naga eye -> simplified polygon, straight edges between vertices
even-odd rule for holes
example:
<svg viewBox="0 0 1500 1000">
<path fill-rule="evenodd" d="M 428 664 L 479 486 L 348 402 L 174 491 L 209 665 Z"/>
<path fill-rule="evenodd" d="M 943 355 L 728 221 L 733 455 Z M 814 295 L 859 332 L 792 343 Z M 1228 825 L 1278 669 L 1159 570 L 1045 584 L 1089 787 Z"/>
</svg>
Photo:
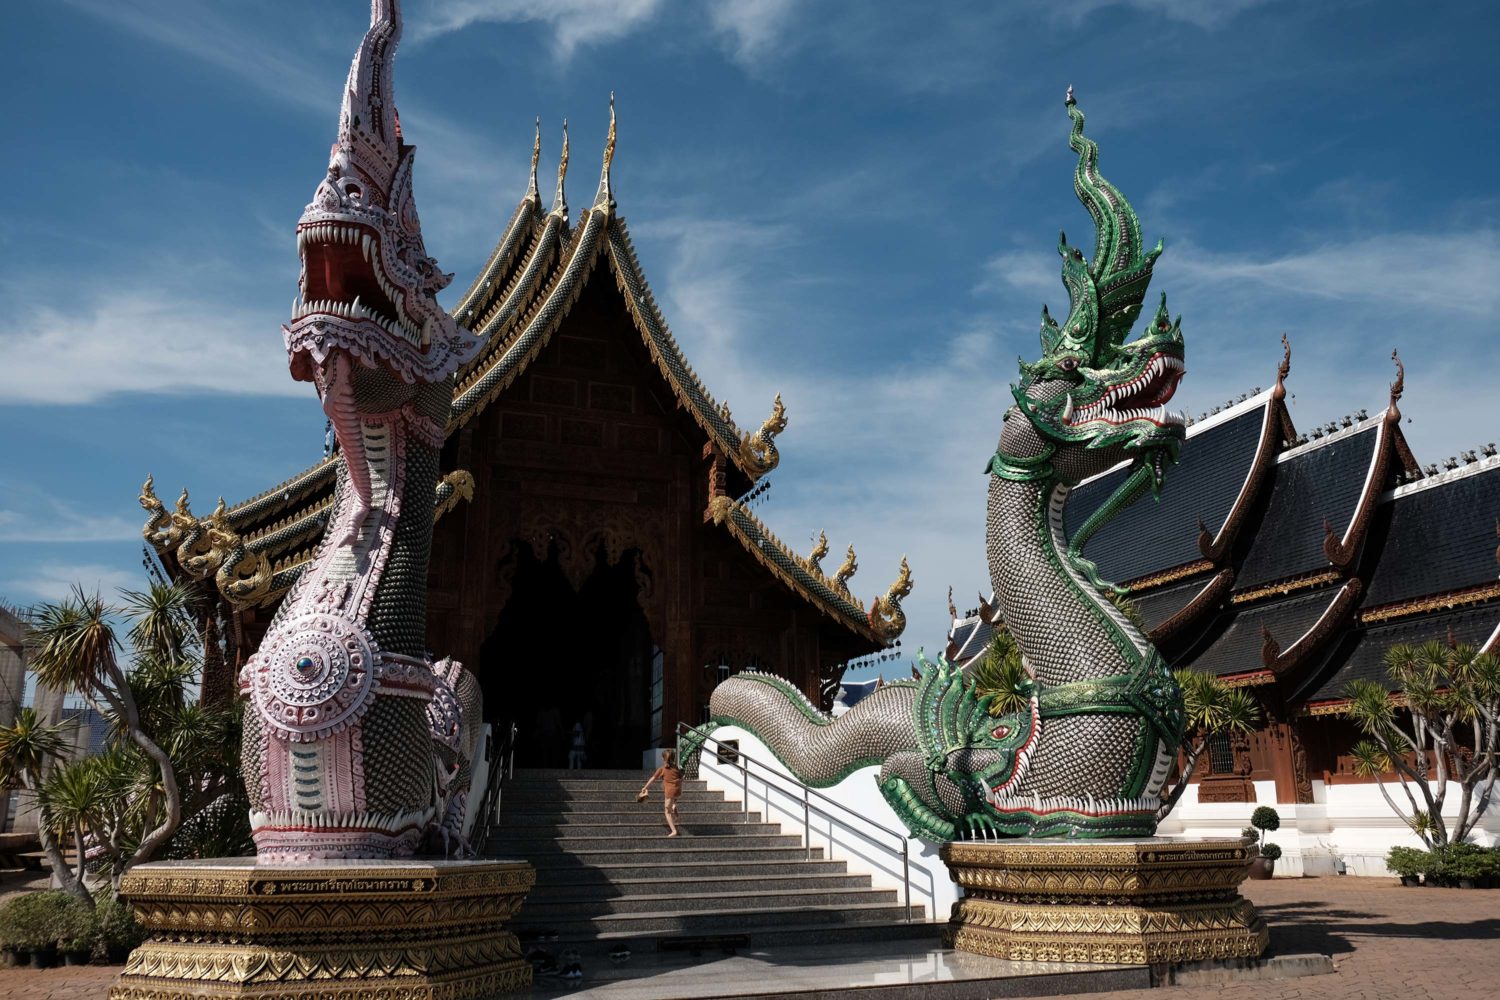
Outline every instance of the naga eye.
<svg viewBox="0 0 1500 1000">
<path fill-rule="evenodd" d="M 1000 725 L 993 729 L 991 733 L 992 738 L 999 740 L 1004 739 L 1010 735 L 1011 731 L 1011 727 L 1004 725 Z"/>
<path fill-rule="evenodd" d="M 1069 357 L 1063 359 L 1060 363 L 1060 367 L 1065 371 L 1074 371 L 1077 367 L 1077 361 L 1073 358 Z"/>
</svg>

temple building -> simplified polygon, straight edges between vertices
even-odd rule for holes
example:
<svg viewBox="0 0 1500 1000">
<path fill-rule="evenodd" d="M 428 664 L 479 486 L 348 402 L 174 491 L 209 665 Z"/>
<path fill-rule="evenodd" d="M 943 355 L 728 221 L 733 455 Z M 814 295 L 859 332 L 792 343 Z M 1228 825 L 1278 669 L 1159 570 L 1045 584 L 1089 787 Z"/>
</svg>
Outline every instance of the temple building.
<svg viewBox="0 0 1500 1000">
<path fill-rule="evenodd" d="M 778 463 L 776 440 L 789 421 L 779 396 L 755 431 L 744 430 L 698 377 L 667 327 L 617 209 L 609 173 L 615 138 L 613 119 L 597 195 L 574 223 L 565 194 L 568 151 L 566 132 L 552 205 L 544 204 L 537 185 L 538 133 L 529 186 L 488 259 L 453 311 L 458 321 L 486 338 L 481 354 L 458 372 L 443 450 L 428 591 L 428 648 L 462 661 L 481 679 L 489 721 L 518 723 L 521 764 L 562 764 L 574 725 L 586 727 L 590 766 L 639 766 L 644 749 L 674 743 L 676 725 L 703 721 L 711 688 L 731 673 L 751 667 L 783 675 L 828 708 L 848 662 L 894 644 L 904 623 L 899 604 L 912 585 L 904 562 L 895 583 L 867 606 L 851 589 L 858 562 L 852 544 L 837 568 L 825 569 L 826 538 L 807 556 L 792 551 L 753 514 L 748 502 Z M 184 494 L 170 511 L 148 481 L 141 499 L 150 516 L 144 533 L 171 578 L 211 580 L 215 605 L 204 617 L 225 653 L 205 684 L 226 697 L 234 670 L 254 651 L 278 604 L 320 544 L 336 485 L 337 453 L 257 495 L 199 518 Z"/>
<path fill-rule="evenodd" d="M 1355 678 L 1389 683 L 1381 656 L 1393 643 L 1458 642 L 1500 651 L 1500 567 L 1497 563 L 1496 518 L 1500 511 L 1500 456 L 1493 445 L 1423 469 L 1401 433 L 1404 370 L 1394 354 L 1397 374 L 1382 407 L 1299 433 L 1285 404 L 1292 351 L 1284 342 L 1285 353 L 1270 390 L 1258 390 L 1194 422 L 1159 502 L 1141 499 L 1106 524 L 1084 548 L 1104 577 L 1126 587 L 1148 633 L 1172 665 L 1205 671 L 1254 693 L 1263 721 L 1254 735 L 1219 738 L 1200 758 L 1193 788 L 1163 827 L 1163 832 L 1232 833 L 1246 825 L 1252 804 L 1274 804 L 1282 814 L 1287 874 L 1326 873 L 1343 861 L 1347 870 L 1385 874 L 1380 861 L 1388 847 L 1409 836 L 1369 779 L 1356 775 L 1349 749 L 1360 737 L 1346 717 L 1345 688 Z M 983 656 L 995 631 L 994 613 L 984 601 L 975 612 L 955 616 L 946 653 L 965 664 Z M 1128 471 L 1122 466 L 1079 484 L 1069 496 L 1064 517 L 1070 534 L 1118 487 Z"/>
</svg>

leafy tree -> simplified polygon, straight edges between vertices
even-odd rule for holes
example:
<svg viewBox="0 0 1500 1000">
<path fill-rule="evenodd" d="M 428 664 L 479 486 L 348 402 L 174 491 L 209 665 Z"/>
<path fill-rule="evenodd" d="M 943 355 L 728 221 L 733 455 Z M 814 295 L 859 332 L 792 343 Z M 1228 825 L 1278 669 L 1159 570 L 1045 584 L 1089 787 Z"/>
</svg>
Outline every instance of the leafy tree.
<svg viewBox="0 0 1500 1000">
<path fill-rule="evenodd" d="M 1187 788 L 1198 761 L 1211 740 L 1220 735 L 1254 732 L 1260 720 L 1260 707 L 1244 689 L 1229 686 L 1216 676 L 1203 672 L 1185 668 L 1174 671 L 1174 677 L 1183 691 L 1186 723 L 1183 746 L 1184 757 L 1177 781 L 1157 812 L 1158 821 L 1164 819 L 1180 800 Z"/>
<path fill-rule="evenodd" d="M 1366 736 L 1351 749 L 1357 773 L 1374 778 L 1386 802 L 1430 850 L 1465 841 L 1489 807 L 1500 770 L 1496 747 L 1500 744 L 1500 659 L 1468 644 L 1432 641 L 1416 646 L 1400 644 L 1388 648 L 1383 661 L 1398 697 L 1376 682 L 1361 679 L 1348 684 L 1349 716 Z M 1456 824 L 1450 829 L 1443 813 L 1451 781 L 1460 788 Z M 1405 800 L 1405 808 L 1392 796 L 1388 778 L 1393 773 Z"/>
<path fill-rule="evenodd" d="M 20 710 L 14 723 L 8 727 L 0 727 L 0 785 L 23 788 L 38 796 L 46 780 L 49 765 L 63 759 L 72 748 L 63 724 L 47 725 L 40 721 L 34 709 L 28 707 Z M 81 900 L 91 898 L 80 877 L 66 865 L 62 848 L 49 823 L 39 823 L 38 838 L 52 868 L 67 891 Z"/>
<path fill-rule="evenodd" d="M 75 692 L 110 721 L 110 742 L 105 752 L 58 768 L 39 788 L 44 824 L 55 836 L 72 841 L 79 861 L 70 878 L 82 885 L 86 862 L 108 878 L 115 889 L 128 869 L 161 853 L 187 816 L 238 788 L 239 714 L 231 707 L 202 706 L 193 695 L 202 673 L 201 645 L 188 612 L 193 595 L 183 587 L 155 583 L 145 592 L 126 592 L 124 606 L 114 608 L 76 588 L 69 600 L 36 608 L 31 622 L 32 664 L 42 682 Z M 129 667 L 123 666 L 114 624 L 117 617 L 129 621 Z"/>
</svg>

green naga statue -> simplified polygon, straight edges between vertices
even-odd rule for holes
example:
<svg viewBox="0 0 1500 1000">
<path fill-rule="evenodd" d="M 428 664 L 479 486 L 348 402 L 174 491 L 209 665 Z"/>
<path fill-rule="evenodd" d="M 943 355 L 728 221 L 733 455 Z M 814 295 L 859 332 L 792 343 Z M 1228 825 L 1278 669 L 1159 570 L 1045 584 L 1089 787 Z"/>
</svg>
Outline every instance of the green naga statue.
<svg viewBox="0 0 1500 1000">
<path fill-rule="evenodd" d="M 1150 835 L 1184 727 L 1182 695 L 1157 649 L 1118 609 L 1081 547 L 1100 526 L 1150 489 L 1158 493 L 1185 435 L 1185 418 L 1164 409 L 1185 370 L 1181 324 L 1168 316 L 1164 297 L 1147 329 L 1128 343 L 1162 245 L 1144 248 L 1137 216 L 1120 192 L 1098 173 L 1098 146 L 1083 134 L 1084 118 L 1069 89 L 1066 105 L 1072 124 L 1070 147 L 1079 155 L 1073 183 L 1097 230 L 1092 260 L 1061 237 L 1058 248 L 1071 308 L 1060 324 L 1043 308 L 1040 359 L 1022 366 L 989 473 L 987 553 L 1000 613 L 1021 654 L 1026 677 L 1005 701 L 1024 707 L 1010 714 L 990 715 L 995 692 L 980 692 L 964 671 L 940 657 L 934 664 L 919 655 L 920 678 L 884 686 L 835 719 L 819 711 L 791 684 L 771 675 L 746 672 L 721 683 L 710 698 L 711 721 L 683 738 L 682 759 L 693 767 L 707 734 L 731 724 L 750 730 L 802 781 L 817 788 L 835 784 L 863 766 L 879 766 L 878 787 L 913 834 L 938 841 L 991 836 L 1106 837 Z M 1075 484 L 1126 460 L 1134 465 L 1124 484 L 1069 540 L 1062 511 Z"/>
</svg>

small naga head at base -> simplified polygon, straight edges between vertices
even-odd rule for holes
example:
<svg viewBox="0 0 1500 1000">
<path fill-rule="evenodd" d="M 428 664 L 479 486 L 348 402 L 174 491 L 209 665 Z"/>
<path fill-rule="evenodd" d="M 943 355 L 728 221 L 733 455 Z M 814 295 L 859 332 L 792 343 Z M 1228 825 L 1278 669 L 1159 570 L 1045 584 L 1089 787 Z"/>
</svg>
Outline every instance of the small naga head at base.
<svg viewBox="0 0 1500 1000">
<path fill-rule="evenodd" d="M 1093 260 L 1059 236 L 1063 282 L 1070 296 L 1070 311 L 1061 325 L 1043 307 L 1040 360 L 1021 364 L 1021 380 L 1012 390 L 1017 406 L 1007 414 L 999 450 L 990 470 L 1002 476 L 1030 475 L 1045 464 L 1068 486 L 1130 458 L 1149 469 L 1154 489 L 1160 490 L 1167 465 L 1174 462 L 1185 433 L 1186 417 L 1165 409 L 1184 373 L 1184 344 L 1180 326 L 1167 312 L 1165 294 L 1150 325 L 1134 341 L 1125 340 L 1139 312 L 1162 243 L 1145 251 L 1138 218 L 1121 193 L 1098 173 L 1098 145 L 1083 135 L 1084 118 L 1069 89 L 1067 107 L 1073 125 L 1069 144 L 1080 157 L 1075 172 L 1075 191 L 1094 219 L 1097 233 Z"/>
</svg>

